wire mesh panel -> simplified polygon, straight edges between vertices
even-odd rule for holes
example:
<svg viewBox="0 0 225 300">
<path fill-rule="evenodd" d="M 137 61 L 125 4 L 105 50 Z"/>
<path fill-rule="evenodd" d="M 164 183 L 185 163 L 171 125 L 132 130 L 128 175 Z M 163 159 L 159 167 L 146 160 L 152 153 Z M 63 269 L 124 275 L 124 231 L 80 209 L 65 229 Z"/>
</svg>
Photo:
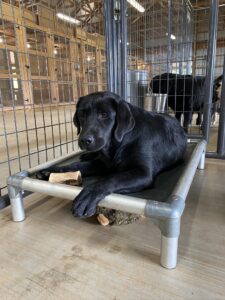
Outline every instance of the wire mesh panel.
<svg viewBox="0 0 225 300">
<path fill-rule="evenodd" d="M 0 164 L 1 174 L 0 183 L 1 195 L 6 194 L 6 178 L 11 174 L 64 154 L 76 149 L 76 132 L 72 121 L 76 103 L 79 97 L 92 92 L 106 89 L 105 39 L 103 13 L 103 1 L 59 1 L 46 0 L 42 1 L 1 1 L 0 6 Z"/>
<path fill-rule="evenodd" d="M 194 70 L 195 70 L 196 75 L 202 75 L 203 70 L 205 70 L 206 65 L 207 47 L 208 33 L 205 26 L 206 20 L 208 20 L 210 13 L 210 9 L 209 5 L 200 6 L 198 3 L 195 3 L 195 33 L 196 37 L 195 46 L 195 61 L 194 59 L 195 66 Z M 225 36 L 224 25 L 225 9 L 225 5 L 224 1 L 219 1 L 218 29 L 217 36 L 216 63 L 215 61 L 215 78 L 219 78 L 223 73 L 223 69 L 225 50 Z M 222 84 L 222 78 L 218 81 L 218 85 L 215 90 L 216 94 L 216 99 L 219 100 L 213 103 L 212 111 L 211 126 L 211 142 L 208 146 L 208 150 L 212 151 L 216 150 L 218 128 L 220 112 L 220 104 Z"/>
<path fill-rule="evenodd" d="M 128 1 L 128 69 L 131 74 L 128 78 L 128 96 L 131 103 L 141 106 L 148 110 L 154 110 L 160 112 L 166 112 L 173 115 L 178 119 L 189 134 L 202 135 L 204 97 L 206 77 L 207 57 L 207 52 L 209 39 L 210 1 L 205 0 L 157 1 L 139 0 L 139 7 L 135 6 L 133 1 Z M 224 20 L 224 1 L 220 1 L 216 66 L 215 71 L 215 79 L 222 74 L 224 49 L 224 30 L 222 27 Z M 214 83 L 213 92 L 212 121 L 219 125 L 215 120 L 215 113 L 219 104 L 222 78 L 221 77 Z"/>
</svg>

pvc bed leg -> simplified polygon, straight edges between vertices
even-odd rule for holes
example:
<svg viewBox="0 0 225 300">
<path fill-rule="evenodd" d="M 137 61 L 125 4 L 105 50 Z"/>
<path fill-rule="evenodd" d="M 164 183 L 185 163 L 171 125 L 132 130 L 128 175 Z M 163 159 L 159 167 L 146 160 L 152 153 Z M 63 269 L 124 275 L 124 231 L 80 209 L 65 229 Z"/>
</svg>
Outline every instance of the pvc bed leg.
<svg viewBox="0 0 225 300">
<path fill-rule="evenodd" d="M 18 222 L 23 221 L 25 218 L 25 213 L 24 209 L 23 200 L 22 190 L 19 188 L 15 187 L 11 185 L 8 185 L 8 192 L 10 200 L 12 213 L 12 217 L 13 221 Z"/>
<path fill-rule="evenodd" d="M 159 227 L 161 231 L 161 253 L 160 264 L 164 267 L 168 269 L 171 269 L 176 268 L 177 262 L 178 242 L 180 231 L 180 218 L 176 218 L 172 219 L 167 219 L 160 222 L 160 226 Z"/>
<path fill-rule="evenodd" d="M 198 169 L 203 170 L 205 169 L 205 151 L 203 151 L 203 152 L 200 159 L 198 166 Z"/>
<path fill-rule="evenodd" d="M 160 264 L 164 267 L 170 269 L 176 268 L 177 262 L 178 241 L 178 237 L 167 237 L 163 235 L 161 235 L 161 253 Z"/>
</svg>

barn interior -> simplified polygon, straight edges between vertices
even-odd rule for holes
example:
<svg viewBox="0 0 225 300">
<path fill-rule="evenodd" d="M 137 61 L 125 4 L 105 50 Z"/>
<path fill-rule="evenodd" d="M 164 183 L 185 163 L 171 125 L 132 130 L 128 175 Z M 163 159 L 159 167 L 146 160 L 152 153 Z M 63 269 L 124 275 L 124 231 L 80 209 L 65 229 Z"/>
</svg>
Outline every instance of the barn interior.
<svg viewBox="0 0 225 300">
<path fill-rule="evenodd" d="M 225 290 L 225 267 L 224 252 L 225 238 L 224 169 L 225 145 L 219 129 L 224 128 L 224 121 L 221 117 L 221 92 L 223 88 L 221 79 L 218 104 L 210 121 L 206 164 L 205 171 L 197 171 L 188 197 L 181 228 L 178 267 L 171 272 L 158 266 L 160 241 L 157 228 L 153 226 L 154 220 L 144 218 L 135 223 L 125 226 L 101 227 L 95 219 L 77 220 L 70 213 L 70 201 L 34 193 L 25 198 L 27 217 L 22 223 L 12 223 L 6 181 L 10 175 L 78 150 L 76 129 L 73 124 L 73 117 L 79 97 L 98 91 L 108 90 L 109 84 L 108 70 L 112 62 L 108 62 L 107 43 L 108 35 L 105 0 L 1 0 L 0 6 L 0 190 L 1 258 L 0 295 L 2 299 L 160 299 L 223 299 Z M 127 1 L 127 20 L 126 51 L 127 73 L 122 83 L 126 88 L 126 101 L 148 110 L 153 110 L 150 83 L 155 76 L 167 72 L 185 75 L 206 76 L 210 62 L 209 57 L 210 34 L 215 29 L 216 37 L 216 50 L 214 54 L 213 79 L 223 74 L 225 49 L 225 0 L 218 0 L 218 17 L 217 28 L 212 28 L 211 17 L 214 0 L 138 0 L 138 7 Z M 193 138 L 203 137 L 202 124 L 196 125 L 197 112 L 193 112 L 193 117 L 187 133 Z M 120 1 L 115 1 L 114 20 L 120 22 Z M 163 112 L 174 114 L 163 99 Z M 121 40 L 113 41 L 119 47 Z"/>
</svg>

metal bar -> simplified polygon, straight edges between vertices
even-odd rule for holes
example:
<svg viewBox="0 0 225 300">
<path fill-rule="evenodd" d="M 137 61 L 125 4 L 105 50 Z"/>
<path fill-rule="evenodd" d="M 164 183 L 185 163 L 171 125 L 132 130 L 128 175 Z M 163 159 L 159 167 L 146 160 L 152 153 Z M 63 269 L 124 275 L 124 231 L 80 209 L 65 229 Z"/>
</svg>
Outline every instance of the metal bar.
<svg viewBox="0 0 225 300">
<path fill-rule="evenodd" d="M 173 191 L 173 195 L 175 195 L 182 198 L 182 199 L 186 199 L 187 194 L 191 185 L 194 175 L 202 155 L 205 150 L 206 145 L 206 141 L 203 140 L 198 143 L 193 152 L 190 159 L 188 164 L 184 172 L 180 178 L 174 190 Z"/>
<path fill-rule="evenodd" d="M 221 155 L 225 154 L 225 55 L 224 58 L 223 72 L 222 87 L 220 104 L 220 110 L 219 127 L 218 132 L 217 149 L 217 153 Z"/>
<path fill-rule="evenodd" d="M 16 187 L 22 190 L 26 190 L 52 196 L 70 200 L 73 200 L 81 191 L 83 187 L 74 186 L 70 186 L 63 184 L 54 184 L 36 179 L 26 178 L 21 177 L 19 174 L 8 178 L 8 185 Z M 146 204 L 148 200 L 123 195 L 115 194 L 111 194 L 100 202 L 99 205 L 107 208 L 118 209 L 120 210 L 138 214 L 144 214 Z"/>
<path fill-rule="evenodd" d="M 171 67 L 172 51 L 172 41 L 171 37 L 172 31 L 172 0 L 168 0 L 168 42 L 167 59 L 167 71 L 169 74 L 172 70 Z"/>
<path fill-rule="evenodd" d="M 121 0 L 121 10 L 120 8 L 121 15 L 120 13 L 121 21 L 121 97 L 125 100 L 127 101 L 127 70 L 128 72 L 127 63 L 127 1 L 125 0 Z"/>
<path fill-rule="evenodd" d="M 121 76 L 120 78 L 121 70 L 121 37 L 120 18 L 120 0 L 115 0 L 114 3 L 114 11 L 113 9 L 114 14 L 113 17 L 114 21 L 113 26 L 114 30 L 114 34 L 113 39 L 114 37 L 114 44 L 113 42 L 114 48 L 114 55 L 113 59 L 114 71 L 115 91 L 117 94 L 121 95 Z"/>
<path fill-rule="evenodd" d="M 23 221 L 25 218 L 25 213 L 23 203 L 22 189 L 12 186 L 9 185 L 8 188 L 8 192 L 10 199 L 12 214 L 13 221 L 18 222 Z"/>
<path fill-rule="evenodd" d="M 180 43 L 178 45 L 179 49 L 178 53 L 179 59 L 179 74 L 183 74 L 184 70 L 184 45 L 185 47 L 184 38 L 186 41 L 187 37 L 185 33 L 186 17 L 187 19 L 186 8 L 186 3 L 182 0 L 182 6 L 183 8 L 181 12 L 181 35 L 180 39 L 181 39 Z"/>
<path fill-rule="evenodd" d="M 177 259 L 178 241 L 178 237 L 167 237 L 163 235 L 161 235 L 161 251 L 160 264 L 164 267 L 170 269 L 172 269 L 176 267 L 177 263 Z"/>
<path fill-rule="evenodd" d="M 187 8 L 187 14 L 186 18 L 188 18 L 188 12 L 191 19 L 190 22 L 187 22 L 188 26 L 188 30 L 189 34 L 188 33 L 189 38 L 189 42 L 188 49 L 189 47 L 188 54 L 187 70 L 187 74 L 192 74 L 192 63 L 191 63 L 193 55 L 192 47 L 193 43 L 193 34 L 194 30 L 193 25 L 193 11 L 190 4 L 189 3 L 187 4 L 186 2 Z"/>
<path fill-rule="evenodd" d="M 201 158 L 198 165 L 198 169 L 200 170 L 204 170 L 205 168 L 205 151 L 204 151 L 201 156 Z"/>
<path fill-rule="evenodd" d="M 44 129 L 44 133 L 45 151 L 45 159 L 48 160 L 47 147 L 47 141 L 46 130 L 45 126 L 46 126 L 45 122 L 45 118 L 44 105 L 42 87 L 42 80 L 37 80 L 39 81 L 39 85 L 41 100 L 41 106 L 42 120 Z M 40 67 L 40 58 L 41 57 L 37 56 L 37 62 L 38 74 L 39 78 L 41 76 Z M 38 31 L 34 30 L 35 42 L 35 47 L 36 51 L 38 51 L 37 42 L 37 32 Z M 36 123 L 36 128 L 35 128 L 37 132 L 37 129 L 38 125 Z M 35 98 L 34 101 L 35 103 Z M 38 156 L 39 158 L 39 155 Z M 39 164 L 39 161 L 38 162 Z"/>
<path fill-rule="evenodd" d="M 195 134 L 197 135 L 193 134 L 188 134 L 187 137 L 189 139 L 200 139 L 201 140 L 202 139 L 202 135 L 199 135 Z"/>
<path fill-rule="evenodd" d="M 114 20 L 112 14 L 114 10 L 113 7 L 113 0 L 107 0 L 109 1 L 104 1 L 105 19 L 106 42 L 106 53 L 107 73 L 107 78 L 108 90 L 112 92 L 114 92 L 114 74 L 113 55 L 113 51 L 114 47 L 113 38 L 114 34 L 113 33 L 113 26 Z"/>
<path fill-rule="evenodd" d="M 221 159 L 225 159 L 225 154 L 221 154 L 214 152 L 206 152 L 206 158 Z"/>
<path fill-rule="evenodd" d="M 211 113 L 211 109 L 213 90 L 214 71 L 216 55 L 216 48 L 218 20 L 218 9 L 219 1 L 217 0 L 211 0 L 210 22 L 209 25 L 209 39 L 207 53 L 206 79 L 205 82 L 205 92 L 204 96 L 206 100 L 204 101 L 203 124 L 203 134 L 204 138 L 207 142 L 209 141 L 210 127 Z"/>
<path fill-rule="evenodd" d="M 17 186 L 9 185 L 8 186 L 8 192 L 10 200 L 11 205 L 12 215 L 13 221 L 18 222 L 23 221 L 25 218 L 25 214 L 23 202 L 23 193 L 22 189 Z M 29 175 L 27 171 L 23 171 L 21 172 L 20 173 L 20 179 L 22 179 Z"/>
</svg>

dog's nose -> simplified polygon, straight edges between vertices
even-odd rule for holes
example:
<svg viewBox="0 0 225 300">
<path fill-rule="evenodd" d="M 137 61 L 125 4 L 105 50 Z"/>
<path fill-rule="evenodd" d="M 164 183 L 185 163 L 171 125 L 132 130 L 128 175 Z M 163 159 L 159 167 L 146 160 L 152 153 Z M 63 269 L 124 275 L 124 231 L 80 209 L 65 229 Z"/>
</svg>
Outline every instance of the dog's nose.
<svg viewBox="0 0 225 300">
<path fill-rule="evenodd" d="M 93 136 L 87 136 L 83 138 L 81 139 L 83 140 L 81 140 L 83 144 L 88 145 L 92 144 L 94 140 Z"/>
</svg>

